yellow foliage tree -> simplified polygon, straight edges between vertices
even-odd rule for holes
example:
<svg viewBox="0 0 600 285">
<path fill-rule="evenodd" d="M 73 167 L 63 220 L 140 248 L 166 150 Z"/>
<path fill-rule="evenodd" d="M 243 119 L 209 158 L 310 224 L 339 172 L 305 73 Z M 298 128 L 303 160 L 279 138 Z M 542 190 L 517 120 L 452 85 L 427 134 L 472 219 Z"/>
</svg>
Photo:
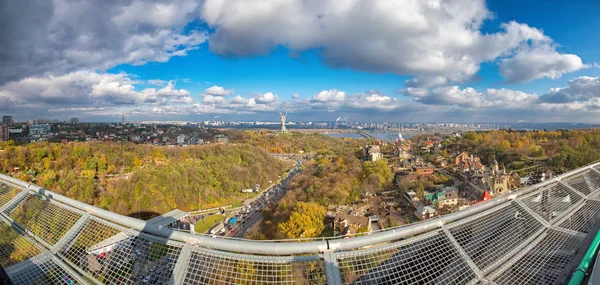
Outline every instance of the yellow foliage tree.
<svg viewBox="0 0 600 285">
<path fill-rule="evenodd" d="M 310 238 L 319 236 L 324 229 L 323 220 L 325 213 L 324 208 L 315 203 L 309 203 L 299 202 L 290 216 L 289 220 L 278 225 L 278 229 L 279 233 L 287 238 Z"/>
</svg>

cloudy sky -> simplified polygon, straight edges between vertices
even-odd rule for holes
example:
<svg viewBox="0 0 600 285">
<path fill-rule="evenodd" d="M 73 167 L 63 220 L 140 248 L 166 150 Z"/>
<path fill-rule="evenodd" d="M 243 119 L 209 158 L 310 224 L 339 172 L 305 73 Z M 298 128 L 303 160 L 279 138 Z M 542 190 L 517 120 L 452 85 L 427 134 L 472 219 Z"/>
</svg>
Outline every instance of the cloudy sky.
<svg viewBox="0 0 600 285">
<path fill-rule="evenodd" d="M 600 36 L 599 1 L 587 0 L 566 2 L 555 0 L 526 1 L 432 0 L 365 1 L 357 0 L 212 0 L 148 1 L 0 0 L 0 114 L 12 115 L 18 120 L 45 118 L 66 119 L 75 116 L 84 121 L 119 121 L 122 113 L 132 120 L 208 120 L 218 116 L 220 120 L 277 120 L 276 111 L 288 110 L 290 120 L 335 120 L 338 116 L 349 121 L 443 122 L 569 122 L 600 123 Z"/>
</svg>

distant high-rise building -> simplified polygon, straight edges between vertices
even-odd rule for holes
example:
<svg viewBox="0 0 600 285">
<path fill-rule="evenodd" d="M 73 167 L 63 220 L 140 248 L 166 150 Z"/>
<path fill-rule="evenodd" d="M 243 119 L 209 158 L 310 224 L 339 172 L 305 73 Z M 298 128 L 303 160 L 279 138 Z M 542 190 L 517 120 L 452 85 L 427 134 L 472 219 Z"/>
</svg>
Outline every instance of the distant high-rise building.
<svg viewBox="0 0 600 285">
<path fill-rule="evenodd" d="M 73 124 L 79 124 L 80 120 L 79 122 L 79 118 L 75 117 L 74 117 L 70 119 L 70 123 Z"/>
<path fill-rule="evenodd" d="M 2 124 L 1 126 L 0 124 L 0 141 L 7 141 L 9 137 L 8 125 L 6 125 Z"/>
<path fill-rule="evenodd" d="M 14 123 L 12 116 L 3 116 L 2 118 L 2 122 L 3 124 L 7 124 L 9 125 Z"/>
<path fill-rule="evenodd" d="M 126 123 L 125 116 L 124 112 L 122 115 L 122 119 L 121 123 L 124 124 Z"/>
</svg>

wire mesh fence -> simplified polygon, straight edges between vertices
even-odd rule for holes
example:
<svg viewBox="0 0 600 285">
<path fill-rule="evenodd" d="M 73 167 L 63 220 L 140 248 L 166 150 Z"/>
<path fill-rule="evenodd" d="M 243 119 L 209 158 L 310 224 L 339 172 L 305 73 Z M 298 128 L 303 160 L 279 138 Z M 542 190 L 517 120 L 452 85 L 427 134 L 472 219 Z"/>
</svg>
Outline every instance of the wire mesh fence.
<svg viewBox="0 0 600 285">
<path fill-rule="evenodd" d="M 91 275 L 100 282 L 106 284 L 132 284 L 137 283 L 164 284 L 170 279 L 172 272 L 181 250 L 181 245 L 145 235 L 136 234 L 105 222 L 98 219 L 90 219 L 78 234 L 60 250 L 59 254 L 78 267 Z"/>
<path fill-rule="evenodd" d="M 583 239 L 582 237 L 573 234 L 561 232 L 556 230 L 549 230 L 539 242 L 519 258 L 518 261 L 505 270 L 501 275 L 493 281 L 497 284 L 555 284 L 559 276 L 564 273 L 564 269 L 578 250 Z"/>
<path fill-rule="evenodd" d="M 32 232 L 37 236 L 49 244 L 54 245 L 77 221 L 81 215 L 56 205 L 35 195 L 28 194 L 26 198 L 13 208 L 9 210 L 7 214 L 19 224 Z"/>
<path fill-rule="evenodd" d="M 184 284 L 305 284 L 327 284 L 324 262 L 318 255 L 308 256 L 277 257 L 275 256 L 259 256 L 234 254 L 199 248 L 194 248 L 191 254 L 190 261 L 186 267 Z"/>
<path fill-rule="evenodd" d="M 599 189 L 600 187 L 600 173 L 599 173 L 595 171 L 590 171 L 586 176 L 587 182 L 590 186 L 591 188 L 595 189 Z"/>
<path fill-rule="evenodd" d="M 585 178 L 585 174 L 567 180 L 567 184 L 572 187 L 576 190 L 586 195 L 591 193 L 594 189 L 593 190 L 592 185 L 589 185 Z"/>
<path fill-rule="evenodd" d="M 572 206 L 583 199 L 582 196 L 561 183 L 543 188 L 541 190 L 521 198 L 520 199 L 526 206 L 548 222 L 552 221 L 559 217 Z"/>
<path fill-rule="evenodd" d="M 485 270 L 496 261 L 505 256 L 511 251 L 528 239 L 536 232 L 544 226 L 527 212 L 514 202 L 499 206 L 486 213 L 474 216 L 454 224 L 449 225 L 449 229 L 452 234 L 460 245 L 479 268 Z"/>
<path fill-rule="evenodd" d="M 0 222 L 0 265 L 5 268 L 17 264 L 42 253 L 40 249 L 35 246 L 34 244 L 10 226 Z"/>
<path fill-rule="evenodd" d="M 339 253 L 337 255 L 342 283 L 348 284 L 466 284 L 476 278 L 474 271 L 470 268 L 442 231 L 438 231 L 373 249 Z"/>
<path fill-rule="evenodd" d="M 32 264 L 27 264 L 27 267 L 11 275 L 12 282 L 16 285 L 29 285 L 33 284 L 37 285 L 58 284 L 65 284 L 69 285 L 78 284 L 87 284 L 79 276 L 70 273 L 52 259 L 48 257 L 29 261 Z"/>
<path fill-rule="evenodd" d="M 559 226 L 563 228 L 585 233 L 588 233 L 592 226 L 596 224 L 600 219 L 600 201 L 594 200 L 587 200 L 584 206 L 580 209 L 566 218 Z"/>
<path fill-rule="evenodd" d="M 315 248 L 313 252 L 300 255 L 267 255 L 242 253 L 202 247 L 196 243 L 186 244 L 167 235 L 160 237 L 122 226 L 119 220 L 106 220 L 94 215 L 93 211 L 88 214 L 42 196 L 24 192 L 19 188 L 0 183 L 0 206 L 5 205 L 0 216 L 0 265 L 10 268 L 9 275 L 16 284 L 78 284 L 83 283 L 128 284 L 323 284 L 333 283 L 354 284 L 470 284 L 490 281 L 499 284 L 551 284 L 556 282 L 578 251 L 582 250 L 582 240 L 600 219 L 600 199 L 594 196 L 600 187 L 600 174 L 590 168 L 551 182 L 481 211 L 417 233 L 390 238 L 375 245 L 344 251 L 329 251 L 323 248 Z M 407 226 L 402 229 L 423 227 L 422 223 Z M 299 243 L 286 242 L 291 248 Z M 25 234 L 20 228 L 29 230 Z"/>
<path fill-rule="evenodd" d="M 21 190 L 17 188 L 9 186 L 8 184 L 2 183 L 0 181 L 0 207 L 4 206 L 7 203 L 18 194 Z"/>
</svg>

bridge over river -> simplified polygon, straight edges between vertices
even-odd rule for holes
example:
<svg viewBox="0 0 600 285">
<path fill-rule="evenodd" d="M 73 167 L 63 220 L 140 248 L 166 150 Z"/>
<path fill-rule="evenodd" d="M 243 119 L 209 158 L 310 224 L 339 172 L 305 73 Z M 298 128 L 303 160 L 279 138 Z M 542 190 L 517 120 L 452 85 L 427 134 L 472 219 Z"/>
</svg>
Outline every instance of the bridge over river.
<svg viewBox="0 0 600 285">
<path fill-rule="evenodd" d="M 0 177 L 0 263 L 14 284 L 477 284 L 551 284 L 568 282 L 589 247 L 600 225 L 600 164 L 591 164 L 539 184 L 479 204 L 462 211 L 417 223 L 372 233 L 365 236 L 342 239 L 316 239 L 296 241 L 255 241 L 188 234 L 133 218 L 119 215 L 63 196 L 37 186 L 4 175 Z M 585 258 L 595 257 L 593 252 Z"/>
</svg>

